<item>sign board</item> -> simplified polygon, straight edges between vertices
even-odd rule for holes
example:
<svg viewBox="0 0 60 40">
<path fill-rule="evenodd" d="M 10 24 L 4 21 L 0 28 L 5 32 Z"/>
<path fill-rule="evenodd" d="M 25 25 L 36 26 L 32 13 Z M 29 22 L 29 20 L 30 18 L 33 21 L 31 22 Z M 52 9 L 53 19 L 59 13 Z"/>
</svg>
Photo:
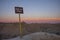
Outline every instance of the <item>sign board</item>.
<svg viewBox="0 0 60 40">
<path fill-rule="evenodd" d="M 23 7 L 15 7 L 15 13 L 18 14 L 23 14 Z"/>
</svg>

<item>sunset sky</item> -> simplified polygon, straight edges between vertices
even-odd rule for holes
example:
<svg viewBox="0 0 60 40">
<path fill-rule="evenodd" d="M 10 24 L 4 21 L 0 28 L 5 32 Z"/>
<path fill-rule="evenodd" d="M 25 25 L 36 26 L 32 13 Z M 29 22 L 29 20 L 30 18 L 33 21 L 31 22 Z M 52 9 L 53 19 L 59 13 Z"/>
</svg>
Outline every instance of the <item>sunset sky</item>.
<svg viewBox="0 0 60 40">
<path fill-rule="evenodd" d="M 23 9 L 24 13 L 25 14 L 21 14 L 21 21 L 24 21 L 29 23 L 33 22 L 33 23 L 37 22 L 38 23 L 43 23 L 41 22 L 45 23 L 49 22 L 54 23 L 58 23 L 59 22 L 60 24 L 60 0 L 0 0 L 0 22 L 18 22 L 19 21 L 18 18 L 18 14 L 15 14 L 14 6 L 15 8 L 15 6 L 22 7 L 23 7 L 24 11 Z"/>
</svg>

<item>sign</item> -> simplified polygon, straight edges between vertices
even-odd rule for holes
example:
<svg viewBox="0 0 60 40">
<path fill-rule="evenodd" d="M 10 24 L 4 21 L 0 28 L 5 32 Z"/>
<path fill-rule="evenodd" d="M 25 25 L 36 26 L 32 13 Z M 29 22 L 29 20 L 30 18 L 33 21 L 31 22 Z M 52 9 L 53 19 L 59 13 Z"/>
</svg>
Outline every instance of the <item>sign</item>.
<svg viewBox="0 0 60 40">
<path fill-rule="evenodd" d="M 18 14 L 18 13 L 23 14 L 23 7 L 15 7 L 15 13 Z"/>
<path fill-rule="evenodd" d="M 22 29 L 21 22 L 21 18 L 20 14 L 23 14 L 23 7 L 15 7 L 15 13 L 18 14 L 19 14 L 19 21 L 20 31 L 20 35 L 22 38 Z"/>
</svg>

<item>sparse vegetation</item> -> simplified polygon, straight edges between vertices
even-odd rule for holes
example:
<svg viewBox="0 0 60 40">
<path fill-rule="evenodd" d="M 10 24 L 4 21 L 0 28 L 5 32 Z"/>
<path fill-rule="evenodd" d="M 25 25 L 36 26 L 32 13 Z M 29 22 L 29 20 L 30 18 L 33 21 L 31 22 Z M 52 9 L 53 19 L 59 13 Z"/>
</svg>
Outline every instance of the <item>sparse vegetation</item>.
<svg viewBox="0 0 60 40">
<path fill-rule="evenodd" d="M 55 24 L 43 23 L 38 24 L 40 23 L 34 23 L 28 24 L 24 22 L 22 22 L 22 27 L 23 31 L 22 29 L 23 33 L 22 32 L 23 36 L 31 33 L 38 32 L 46 32 L 55 34 L 60 35 L 60 24 Z M 20 28 L 18 23 L 0 23 L 0 34 L 3 34 L 3 37 L 6 38 L 6 37 L 10 38 L 14 36 L 14 35 L 18 36 L 20 31 L 19 32 L 20 29 L 18 28 Z"/>
</svg>

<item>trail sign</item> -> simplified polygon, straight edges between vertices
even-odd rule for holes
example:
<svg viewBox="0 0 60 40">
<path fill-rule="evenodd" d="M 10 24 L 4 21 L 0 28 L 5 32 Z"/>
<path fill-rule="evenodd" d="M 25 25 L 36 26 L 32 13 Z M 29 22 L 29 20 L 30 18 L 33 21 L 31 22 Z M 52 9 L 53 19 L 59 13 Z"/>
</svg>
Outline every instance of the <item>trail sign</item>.
<svg viewBox="0 0 60 40">
<path fill-rule="evenodd" d="M 19 14 L 19 21 L 20 33 L 21 38 L 22 36 L 22 29 L 21 22 L 21 18 L 20 14 L 23 14 L 23 7 L 15 7 L 15 13 L 18 14 Z"/>
<path fill-rule="evenodd" d="M 23 14 L 23 7 L 15 7 L 15 13 L 18 14 Z"/>
</svg>

